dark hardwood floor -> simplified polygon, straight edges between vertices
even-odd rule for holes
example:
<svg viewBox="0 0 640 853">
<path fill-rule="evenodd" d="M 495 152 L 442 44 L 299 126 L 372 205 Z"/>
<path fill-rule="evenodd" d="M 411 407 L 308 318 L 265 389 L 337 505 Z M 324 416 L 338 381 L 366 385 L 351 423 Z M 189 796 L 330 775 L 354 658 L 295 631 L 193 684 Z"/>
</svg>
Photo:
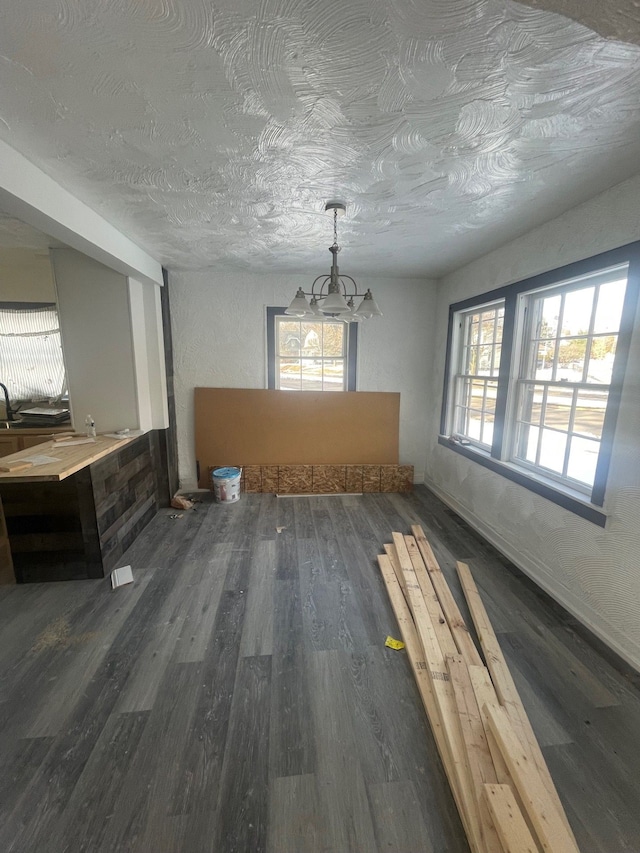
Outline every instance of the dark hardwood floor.
<svg viewBox="0 0 640 853">
<path fill-rule="evenodd" d="M 0 851 L 28 853 L 135 851 L 154 853 L 466 853 L 468 849 L 404 654 L 384 647 L 386 635 L 399 636 L 375 559 L 394 529 L 408 533 L 411 524 L 421 522 L 465 613 L 455 576 L 455 558 L 470 562 L 583 853 L 640 853 L 640 696 L 635 679 L 617 668 L 589 642 L 573 621 L 422 486 L 411 494 L 280 498 L 245 494 L 237 504 L 202 503 L 176 520 L 163 509 L 122 559 L 132 565 L 135 583 L 112 592 L 108 579 L 0 587 Z"/>
</svg>

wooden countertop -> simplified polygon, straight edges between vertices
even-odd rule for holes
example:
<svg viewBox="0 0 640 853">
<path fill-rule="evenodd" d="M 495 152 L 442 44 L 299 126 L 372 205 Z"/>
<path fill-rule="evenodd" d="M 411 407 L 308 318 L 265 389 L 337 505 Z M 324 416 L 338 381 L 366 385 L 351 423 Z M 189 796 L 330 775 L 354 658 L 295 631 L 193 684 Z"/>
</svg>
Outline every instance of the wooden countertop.
<svg viewBox="0 0 640 853">
<path fill-rule="evenodd" d="M 53 441 L 48 441 L 4 457 L 0 460 L 0 464 L 39 457 L 50 456 L 57 461 L 44 464 L 35 464 L 31 467 L 19 472 L 0 472 L 0 486 L 4 483 L 37 483 L 63 480 L 81 469 L 105 457 L 139 437 L 142 433 L 137 432 L 124 439 L 116 439 L 101 435 L 97 436 L 95 443 L 91 443 L 63 446 Z"/>
</svg>

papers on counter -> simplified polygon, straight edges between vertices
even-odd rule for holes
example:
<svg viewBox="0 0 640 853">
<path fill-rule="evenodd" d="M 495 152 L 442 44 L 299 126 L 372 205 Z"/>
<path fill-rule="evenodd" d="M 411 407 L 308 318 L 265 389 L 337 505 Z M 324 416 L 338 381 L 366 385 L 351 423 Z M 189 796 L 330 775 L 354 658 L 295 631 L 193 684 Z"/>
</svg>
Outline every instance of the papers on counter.
<svg viewBox="0 0 640 853">
<path fill-rule="evenodd" d="M 104 433 L 105 436 L 111 438 L 121 440 L 128 439 L 139 436 L 143 434 L 143 430 L 128 430 L 126 431 L 110 433 Z"/>
<path fill-rule="evenodd" d="M 35 466 L 39 465 L 43 465 L 60 462 L 61 461 L 59 458 L 50 456 L 42 455 L 33 455 L 35 456 L 25 457 L 24 460 L 30 462 Z"/>
</svg>

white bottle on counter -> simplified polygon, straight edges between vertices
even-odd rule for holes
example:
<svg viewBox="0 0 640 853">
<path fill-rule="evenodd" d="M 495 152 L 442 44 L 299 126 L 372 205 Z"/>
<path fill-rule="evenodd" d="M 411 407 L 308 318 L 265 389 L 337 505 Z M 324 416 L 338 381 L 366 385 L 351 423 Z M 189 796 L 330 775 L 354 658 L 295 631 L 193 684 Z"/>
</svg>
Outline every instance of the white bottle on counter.
<svg viewBox="0 0 640 853">
<path fill-rule="evenodd" d="M 96 438 L 96 433 L 95 422 L 90 414 L 85 417 L 86 433 L 87 437 Z"/>
</svg>

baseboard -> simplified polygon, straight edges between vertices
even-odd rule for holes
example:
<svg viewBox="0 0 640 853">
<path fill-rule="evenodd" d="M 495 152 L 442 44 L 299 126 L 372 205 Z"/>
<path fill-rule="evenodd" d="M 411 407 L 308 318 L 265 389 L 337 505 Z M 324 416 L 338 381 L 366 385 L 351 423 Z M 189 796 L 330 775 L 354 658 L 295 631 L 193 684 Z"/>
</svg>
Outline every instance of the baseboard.
<svg viewBox="0 0 640 853">
<path fill-rule="evenodd" d="M 425 480 L 424 485 L 501 553 L 510 562 L 573 616 L 599 641 L 636 672 L 640 672 L 640 648 L 629 649 L 622 646 L 603 628 L 601 618 L 597 612 L 591 608 L 585 607 L 584 603 L 571 595 L 570 591 L 553 583 L 544 564 L 536 562 L 513 548 L 512 544 L 503 538 L 498 531 L 491 527 L 451 496 L 440 489 L 436 485 Z"/>
</svg>

